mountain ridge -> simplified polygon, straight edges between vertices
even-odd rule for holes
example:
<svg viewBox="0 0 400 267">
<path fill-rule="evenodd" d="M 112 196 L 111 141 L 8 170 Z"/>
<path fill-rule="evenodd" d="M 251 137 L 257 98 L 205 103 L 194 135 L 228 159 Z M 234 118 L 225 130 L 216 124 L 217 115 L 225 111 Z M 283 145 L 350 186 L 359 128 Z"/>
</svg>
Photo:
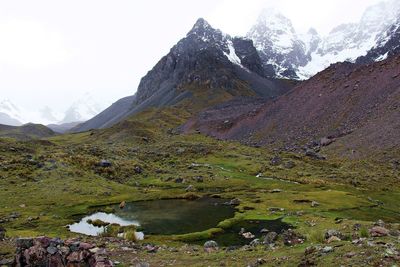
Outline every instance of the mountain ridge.
<svg viewBox="0 0 400 267">
<path fill-rule="evenodd" d="M 102 128 L 110 126 L 124 118 L 142 111 L 148 108 L 183 105 L 194 111 L 201 109 L 211 104 L 238 96 L 258 96 L 269 98 L 278 96 L 287 91 L 292 85 L 273 79 L 266 79 L 260 58 L 251 40 L 229 36 L 214 28 L 206 21 L 200 17 L 184 38 L 171 48 L 170 52 L 165 56 L 142 78 L 135 95 L 121 100 L 91 120 L 75 128 L 74 131 L 84 131 L 93 128 Z M 127 101 L 132 101 L 130 105 Z"/>
</svg>

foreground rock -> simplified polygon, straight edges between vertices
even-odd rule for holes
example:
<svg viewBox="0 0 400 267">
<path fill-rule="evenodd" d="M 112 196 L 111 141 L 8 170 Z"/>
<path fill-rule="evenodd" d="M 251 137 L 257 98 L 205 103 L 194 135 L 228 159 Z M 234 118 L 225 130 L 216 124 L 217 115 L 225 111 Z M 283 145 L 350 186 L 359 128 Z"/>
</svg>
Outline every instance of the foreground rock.
<svg viewBox="0 0 400 267">
<path fill-rule="evenodd" d="M 92 244 L 81 242 L 75 239 L 63 241 L 61 239 L 44 237 L 39 237 L 37 238 L 21 238 L 16 240 L 17 247 L 15 261 L 15 266 L 55 266 L 59 267 L 64 266 L 79 266 L 102 267 L 112 267 L 113 263 L 108 259 L 106 249 L 96 247 Z"/>
<path fill-rule="evenodd" d="M 218 243 L 212 240 L 209 241 L 205 242 L 204 247 L 205 252 L 206 252 L 210 253 L 218 250 L 219 248 L 218 244 L 216 244 Z"/>
</svg>

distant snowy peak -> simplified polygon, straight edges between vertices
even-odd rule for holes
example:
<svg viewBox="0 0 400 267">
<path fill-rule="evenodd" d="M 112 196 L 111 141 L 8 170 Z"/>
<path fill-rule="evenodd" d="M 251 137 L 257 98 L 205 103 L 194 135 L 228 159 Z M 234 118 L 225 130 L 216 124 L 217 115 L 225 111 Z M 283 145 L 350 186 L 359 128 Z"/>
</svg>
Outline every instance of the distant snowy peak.
<svg viewBox="0 0 400 267">
<path fill-rule="evenodd" d="M 300 66 L 297 73 L 300 78 L 308 78 L 320 71 L 326 68 L 333 63 L 347 61 L 354 62 L 360 57 L 364 56 L 372 49 L 385 41 L 385 36 L 388 30 L 395 23 L 399 16 L 400 6 L 400 1 L 396 0 L 390 0 L 368 7 L 364 13 L 361 19 L 358 23 L 351 23 L 339 25 L 332 30 L 329 35 L 323 38 L 317 50 L 311 54 L 311 60 L 304 66 Z M 380 55 L 376 57 L 382 58 L 385 55 Z M 386 40 L 390 39 L 386 35 Z"/>
<path fill-rule="evenodd" d="M 263 65 L 269 76 L 282 78 L 306 79 L 327 68 L 331 64 L 344 61 L 349 61 L 354 62 L 358 57 L 366 55 L 373 47 L 381 47 L 390 39 L 391 35 L 394 30 L 393 26 L 399 18 L 400 5 L 400 1 L 396 0 L 389 0 L 372 6 L 367 8 L 359 22 L 343 24 L 336 27 L 325 37 L 321 37 L 316 30 L 311 29 L 305 34 L 297 34 L 290 20 L 275 10 L 273 9 L 267 9 L 262 11 L 255 24 L 248 33 L 247 37 L 253 40 L 263 62 Z M 381 58 L 385 55 L 380 55 L 376 58 Z M 392 29 L 390 33 L 388 29 Z"/>
<path fill-rule="evenodd" d="M 19 108 L 13 103 L 8 99 L 7 99 L 0 101 L 0 112 L 8 114 L 9 116 L 14 118 L 17 119 L 21 119 L 21 112 Z"/>
<path fill-rule="evenodd" d="M 74 102 L 66 111 L 64 115 L 64 118 L 58 123 L 62 124 L 76 122 L 83 122 L 88 120 L 100 113 L 103 109 L 103 106 L 98 103 L 94 99 L 91 95 L 87 93 L 80 99 Z"/>
<path fill-rule="evenodd" d="M 384 60 L 390 56 L 399 55 L 400 53 L 400 17 L 385 33 L 381 35 L 376 44 L 366 55 L 357 59 L 357 63 L 370 63 L 376 61 L 380 61 Z"/>
<path fill-rule="evenodd" d="M 2 124 L 14 126 L 18 126 L 22 125 L 22 121 L 21 112 L 19 108 L 9 100 L 5 99 L 0 102 L 0 124 Z"/>
</svg>

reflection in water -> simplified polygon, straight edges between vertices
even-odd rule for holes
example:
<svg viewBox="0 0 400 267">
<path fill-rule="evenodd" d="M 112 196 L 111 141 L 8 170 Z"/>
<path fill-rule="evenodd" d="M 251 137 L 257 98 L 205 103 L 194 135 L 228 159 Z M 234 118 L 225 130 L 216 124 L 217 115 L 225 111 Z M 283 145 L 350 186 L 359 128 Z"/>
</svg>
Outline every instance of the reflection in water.
<svg viewBox="0 0 400 267">
<path fill-rule="evenodd" d="M 132 220 L 127 220 L 113 214 L 109 214 L 102 212 L 98 212 L 96 213 L 82 218 L 80 222 L 75 223 L 69 226 L 71 232 L 79 233 L 87 235 L 96 236 L 104 232 L 105 227 L 96 227 L 86 221 L 91 220 L 93 221 L 98 220 L 112 224 L 118 224 L 121 226 L 126 226 L 133 225 L 140 226 L 139 222 Z"/>
</svg>

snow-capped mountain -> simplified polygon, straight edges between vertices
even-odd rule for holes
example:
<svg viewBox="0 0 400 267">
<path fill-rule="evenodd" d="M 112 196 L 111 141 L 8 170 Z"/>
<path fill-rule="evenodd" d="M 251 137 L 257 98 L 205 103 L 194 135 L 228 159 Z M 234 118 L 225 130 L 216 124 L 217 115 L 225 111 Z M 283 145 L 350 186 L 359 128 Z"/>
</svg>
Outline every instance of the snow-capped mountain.
<svg viewBox="0 0 400 267">
<path fill-rule="evenodd" d="M 22 125 L 22 121 L 21 112 L 19 108 L 9 100 L 5 99 L 0 102 L 0 124 L 10 125 L 13 126 L 18 126 Z"/>
<path fill-rule="evenodd" d="M 65 112 L 63 117 L 61 121 L 58 121 L 59 124 L 71 123 L 76 122 L 83 122 L 90 119 L 100 113 L 104 108 L 104 106 L 98 103 L 91 94 L 86 93 L 71 105 Z"/>
<path fill-rule="evenodd" d="M 329 35 L 324 38 L 316 51 L 311 54 L 311 59 L 307 65 L 299 67 L 298 75 L 302 78 L 307 78 L 324 69 L 333 63 L 345 61 L 353 62 L 358 58 L 367 54 L 367 52 L 377 45 L 379 41 L 387 31 L 396 21 L 398 17 L 400 8 L 400 2 L 396 0 L 391 0 L 374 5 L 366 9 L 361 19 L 358 23 L 352 23 L 339 25 L 331 31 Z"/>
<path fill-rule="evenodd" d="M 297 67 L 305 65 L 308 61 L 306 46 L 297 34 L 290 20 L 274 9 L 264 9 L 259 16 L 255 25 L 250 30 L 247 35 L 247 37 L 253 40 L 254 44 L 258 51 L 263 62 L 263 66 L 268 76 L 277 77 L 296 78 Z"/>
<path fill-rule="evenodd" d="M 357 59 L 357 63 L 370 63 L 376 61 L 381 61 L 387 58 L 387 57 L 395 55 L 400 53 L 400 16 L 397 21 L 379 38 L 376 45 L 364 56 Z"/>
<path fill-rule="evenodd" d="M 60 124 L 67 124 L 81 122 L 88 120 L 95 116 L 103 110 L 105 105 L 101 105 L 93 96 L 86 92 L 82 97 L 77 99 L 65 112 L 57 112 L 48 106 L 33 110 L 28 107 L 24 107 L 18 106 L 8 99 L 2 100 L 0 103 L 0 124 L 15 126 L 19 126 L 28 123 L 38 123 L 46 125 L 53 124 L 57 125 Z"/>
<path fill-rule="evenodd" d="M 337 62 L 349 61 L 353 62 L 361 56 L 365 56 L 372 48 L 382 46 L 388 39 L 388 29 L 391 29 L 399 17 L 400 5 L 400 1 L 396 0 L 389 0 L 372 6 L 367 8 L 359 22 L 343 24 L 336 27 L 326 36 L 322 37 L 312 28 L 307 34 L 297 34 L 290 20 L 275 10 L 263 10 L 255 25 L 251 29 L 247 35 L 254 43 L 263 61 L 264 68 L 275 71 L 267 73 L 272 77 L 305 79 L 310 77 L 326 68 L 330 65 Z"/>
</svg>

